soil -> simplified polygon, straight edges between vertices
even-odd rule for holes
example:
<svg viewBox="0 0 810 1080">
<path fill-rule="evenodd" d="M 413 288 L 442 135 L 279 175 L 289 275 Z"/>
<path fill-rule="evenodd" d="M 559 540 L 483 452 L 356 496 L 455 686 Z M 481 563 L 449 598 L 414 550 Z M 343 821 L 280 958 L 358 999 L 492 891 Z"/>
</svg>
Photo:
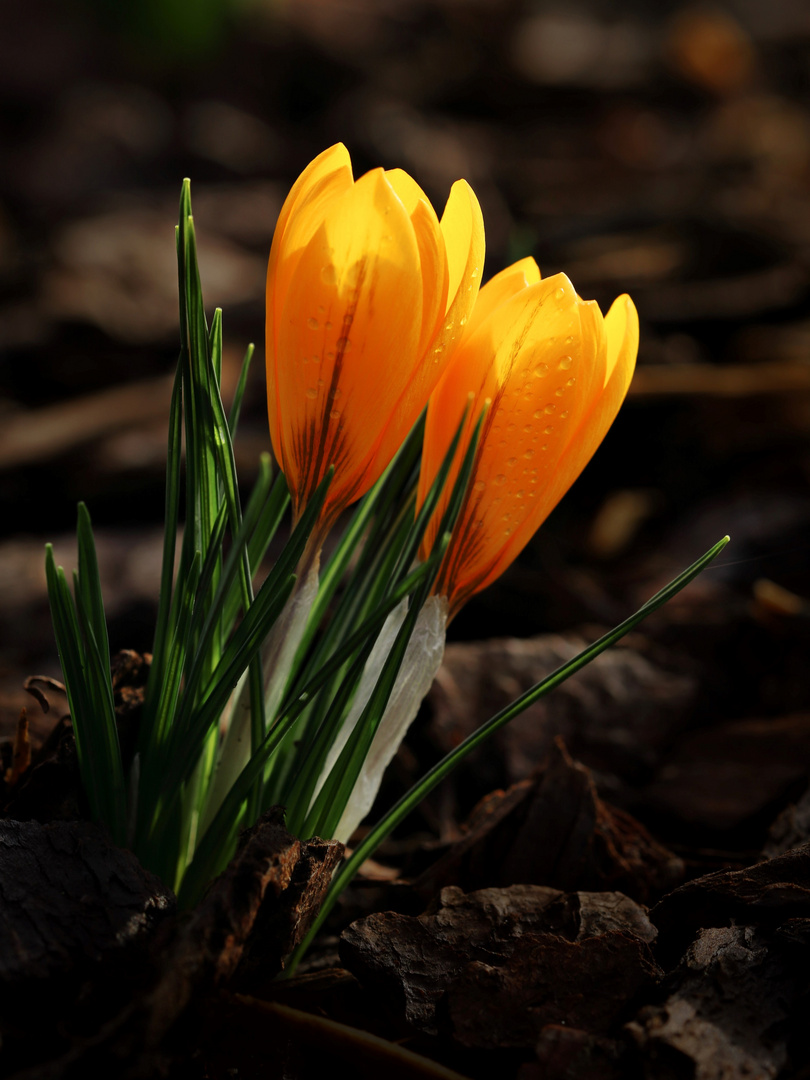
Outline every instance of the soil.
<svg viewBox="0 0 810 1080">
<path fill-rule="evenodd" d="M 0 1074 L 17 1077 L 314 1077 L 339 1062 L 357 1076 L 512 1078 L 519 1080 L 796 1080 L 810 1076 L 807 1017 L 810 934 L 810 485 L 810 16 L 799 0 L 700 6 L 581 3 L 576 8 L 511 0 L 292 0 L 287 5 L 208 0 L 190 21 L 181 4 L 106 5 L 97 0 L 3 0 L 0 42 L 0 724 L 4 772 L 0 835 Z M 224 395 L 232 394 L 245 344 L 262 339 L 264 272 L 275 219 L 288 186 L 310 158 L 339 139 L 350 147 L 357 174 L 377 165 L 407 168 L 440 207 L 454 179 L 467 177 L 480 198 L 487 227 L 487 275 L 530 253 L 546 275 L 563 271 L 605 310 L 618 293 L 630 292 L 642 318 L 639 366 L 626 405 L 593 462 L 514 566 L 453 622 L 444 667 L 379 796 L 388 805 L 430 764 L 504 704 L 627 614 L 727 532 L 733 541 L 712 568 L 616 648 L 520 717 L 424 801 L 350 887 L 294 979 L 277 978 L 316 910 L 341 851 L 333 842 L 298 842 L 275 810 L 244 835 L 238 856 L 191 915 L 177 915 L 171 892 L 85 818 L 45 593 L 43 543 L 52 540 L 64 566 L 75 565 L 75 502 L 86 500 L 96 526 L 123 738 L 135 730 L 158 593 L 168 397 L 177 348 L 173 231 L 181 178 L 191 176 L 205 295 L 225 312 Z M 254 369 L 235 453 L 246 487 L 268 442 L 262 374 Z"/>
</svg>

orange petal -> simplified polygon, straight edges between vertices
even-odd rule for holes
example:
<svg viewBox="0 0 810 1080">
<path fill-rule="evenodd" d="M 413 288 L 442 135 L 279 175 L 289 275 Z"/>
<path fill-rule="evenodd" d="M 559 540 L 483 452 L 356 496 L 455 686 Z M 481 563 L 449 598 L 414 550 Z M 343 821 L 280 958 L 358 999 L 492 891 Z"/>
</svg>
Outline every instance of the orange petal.
<svg viewBox="0 0 810 1080">
<path fill-rule="evenodd" d="M 507 568 L 529 541 L 534 533 L 570 488 L 590 461 L 610 428 L 626 395 L 634 371 L 639 339 L 638 317 L 632 300 L 626 295 L 615 300 L 605 320 L 599 348 L 605 356 L 600 368 L 603 372 L 603 385 L 594 387 L 589 403 L 570 439 L 560 454 L 556 469 L 543 495 L 542 512 L 535 516 L 504 550 L 480 586 L 484 588 Z"/>
<path fill-rule="evenodd" d="M 423 191 L 415 181 L 402 170 L 396 169 L 385 172 L 386 179 L 399 197 L 411 218 L 419 249 L 423 291 L 422 323 L 418 351 L 419 359 L 423 356 L 431 339 L 434 335 L 439 318 L 443 316 L 447 306 L 448 272 L 444 240 L 436 213 Z"/>
<path fill-rule="evenodd" d="M 465 336 L 477 329 L 495 309 L 528 286 L 541 280 L 540 271 L 534 259 L 529 257 L 513 264 L 494 276 L 481 289 L 477 297 L 472 316 L 467 325 Z"/>
<path fill-rule="evenodd" d="M 485 247 L 483 221 L 478 201 L 466 181 L 458 181 L 453 185 L 441 222 L 441 230 L 446 250 L 446 262 L 449 284 L 447 295 L 447 310 L 440 312 L 435 332 L 414 368 L 413 376 L 396 410 L 397 423 L 387 428 L 384 432 L 370 476 L 376 479 L 396 452 L 403 439 L 402 431 L 409 431 L 419 416 L 442 374 L 471 315 L 478 292 Z"/>
<path fill-rule="evenodd" d="M 476 591 L 483 589 L 502 573 L 526 545 L 576 479 L 592 455 L 607 428 L 593 442 L 584 435 L 592 431 L 591 423 L 595 408 L 603 397 L 607 350 L 607 343 L 603 318 L 595 302 L 584 302 L 578 299 L 577 308 L 580 320 L 577 359 L 571 371 L 577 370 L 577 382 L 570 388 L 573 398 L 568 399 L 570 408 L 549 416 L 550 423 L 542 428 L 542 443 L 546 448 L 530 494 L 531 505 L 518 521 Z"/>
<path fill-rule="evenodd" d="M 328 201 L 321 226 L 298 257 L 288 284 L 285 311 L 277 326 L 277 348 L 285 363 L 277 365 L 278 398 L 289 410 L 280 428 L 281 462 L 298 507 L 304 505 L 331 463 L 339 469 L 329 497 L 330 508 L 344 505 L 362 491 L 369 462 L 411 375 L 421 320 L 422 292 L 418 246 L 410 217 L 380 168 L 363 177 L 347 191 Z M 405 436 L 400 429 L 397 443 Z"/>
<path fill-rule="evenodd" d="M 615 417 L 629 385 L 638 344 L 638 320 L 630 297 L 619 297 L 604 320 L 595 302 L 582 302 L 564 275 L 522 286 L 535 264 L 512 267 L 481 292 L 481 309 L 432 398 L 428 412 L 419 499 L 421 503 L 457 424 L 467 393 L 472 392 L 477 415 L 485 394 L 493 399 L 485 422 L 472 482 L 435 590 L 449 597 L 451 613 L 500 574 L 519 553 L 587 463 Z"/>
<path fill-rule="evenodd" d="M 432 347 L 439 362 L 450 355 L 471 317 L 480 287 L 485 253 L 485 236 L 481 209 L 473 190 L 466 181 L 460 180 L 453 184 L 440 224 L 445 243 L 449 280 L 445 318 L 440 324 Z"/>
<path fill-rule="evenodd" d="M 306 218 L 312 230 L 317 227 L 318 217 L 317 206 L 352 186 L 351 160 L 345 146 L 339 143 L 324 151 L 310 163 L 297 179 L 284 202 L 276 224 L 267 270 L 266 323 L 266 351 L 268 414 L 272 444 L 277 460 L 282 461 L 279 435 L 281 419 L 278 414 L 275 341 L 277 317 L 285 302 L 287 284 L 292 270 L 291 255 L 292 246 L 288 227 L 293 214 L 303 213 L 309 208 Z M 278 269 L 280 260 L 284 262 L 283 270 Z M 292 242 L 300 242 L 300 237 L 295 237 Z"/>
</svg>

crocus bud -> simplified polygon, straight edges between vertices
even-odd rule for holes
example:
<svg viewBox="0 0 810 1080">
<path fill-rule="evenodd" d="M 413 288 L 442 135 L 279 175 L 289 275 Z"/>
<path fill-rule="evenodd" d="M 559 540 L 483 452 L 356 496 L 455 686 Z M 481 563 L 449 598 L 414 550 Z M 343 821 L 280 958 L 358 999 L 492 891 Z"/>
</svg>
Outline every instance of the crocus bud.
<svg viewBox="0 0 810 1080">
<path fill-rule="evenodd" d="M 323 152 L 303 171 L 284 203 L 275 232 L 267 275 L 267 385 L 269 422 L 274 451 L 291 491 L 296 519 L 331 465 L 336 468 L 319 527 L 322 534 L 345 506 L 365 493 L 381 474 L 425 406 L 470 317 L 479 287 L 484 253 L 483 221 L 476 197 L 465 180 L 454 183 L 441 222 L 419 186 L 403 171 L 376 169 L 354 181 L 347 149 L 341 143 Z"/>
<path fill-rule="evenodd" d="M 638 347 L 638 317 L 631 298 L 620 295 L 604 318 L 595 301 L 581 301 L 565 274 L 542 280 L 534 259 L 525 259 L 498 274 L 480 291 L 471 320 L 428 406 L 418 501 L 423 502 L 470 399 L 471 407 L 460 454 L 482 409 L 487 409 L 468 491 L 435 586 L 435 592 L 448 598 L 450 618 L 474 594 L 487 586 L 509 566 L 586 466 L 615 418 L 632 378 Z M 423 543 L 423 556 L 431 549 L 443 506 L 438 507 Z"/>
</svg>

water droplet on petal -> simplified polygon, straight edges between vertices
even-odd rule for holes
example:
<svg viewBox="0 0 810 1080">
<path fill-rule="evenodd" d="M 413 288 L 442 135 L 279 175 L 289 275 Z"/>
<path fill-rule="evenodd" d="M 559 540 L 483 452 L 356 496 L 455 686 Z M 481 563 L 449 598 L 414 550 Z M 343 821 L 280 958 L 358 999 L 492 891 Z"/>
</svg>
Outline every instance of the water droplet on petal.
<svg viewBox="0 0 810 1080">
<path fill-rule="evenodd" d="M 502 486 L 506 481 L 506 476 L 503 474 L 498 474 L 495 478 L 495 485 Z"/>
<path fill-rule="evenodd" d="M 336 409 L 332 409 L 329 414 L 331 419 L 335 420 L 339 419 L 340 415 L 340 411 Z"/>
<path fill-rule="evenodd" d="M 541 363 L 536 365 L 533 373 L 536 378 L 541 378 L 547 374 L 548 370 L 548 365 Z"/>
<path fill-rule="evenodd" d="M 334 285 L 336 281 L 336 273 L 334 265 L 330 264 L 323 267 L 321 271 L 321 277 L 323 282 L 328 285 Z"/>
<path fill-rule="evenodd" d="M 481 492 L 485 490 L 485 482 L 481 481 L 477 481 L 473 486 L 473 490 L 477 492 Z"/>
<path fill-rule="evenodd" d="M 558 287 L 555 291 L 555 297 L 558 299 L 562 299 L 565 295 L 565 289 L 562 287 Z"/>
<path fill-rule="evenodd" d="M 319 326 L 319 322 L 317 318 L 313 317 L 309 317 L 307 320 L 307 325 L 309 329 L 316 330 Z"/>
<path fill-rule="evenodd" d="M 327 320 L 324 324 L 326 330 L 331 330 L 333 326 L 332 322 Z"/>
<path fill-rule="evenodd" d="M 306 391 L 306 397 L 312 400 L 316 399 L 319 391 L 314 387 L 308 387 Z"/>
<path fill-rule="evenodd" d="M 524 455 L 523 455 L 525 459 L 531 459 L 534 455 L 535 451 L 531 448 L 526 451 L 525 450 Z"/>
<path fill-rule="evenodd" d="M 516 464 L 517 459 L 515 457 L 511 457 L 506 461 L 507 466 L 512 467 Z"/>
<path fill-rule="evenodd" d="M 342 336 L 337 339 L 336 344 L 338 350 L 345 353 L 350 347 L 351 343 L 349 337 Z"/>
<path fill-rule="evenodd" d="M 543 431 L 544 435 L 549 435 L 553 433 L 553 428 L 550 424 L 549 426 L 545 427 Z"/>
<path fill-rule="evenodd" d="M 569 415 L 569 412 L 570 411 L 566 410 L 560 413 L 560 419 L 567 419 Z"/>
<path fill-rule="evenodd" d="M 561 358 L 559 362 L 559 369 L 564 370 L 569 370 L 573 363 L 573 357 L 566 355 Z"/>
<path fill-rule="evenodd" d="M 568 380 L 567 381 L 566 385 L 569 387 L 575 385 L 576 379 L 577 378 L 573 377 Z"/>
</svg>

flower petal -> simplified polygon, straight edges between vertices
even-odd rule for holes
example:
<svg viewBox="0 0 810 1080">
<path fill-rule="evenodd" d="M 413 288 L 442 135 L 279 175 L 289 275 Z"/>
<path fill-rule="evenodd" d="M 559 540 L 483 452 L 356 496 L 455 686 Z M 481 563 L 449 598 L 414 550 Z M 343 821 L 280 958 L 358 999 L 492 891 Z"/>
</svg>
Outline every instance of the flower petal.
<svg viewBox="0 0 810 1080">
<path fill-rule="evenodd" d="M 472 325 L 435 392 L 429 406 L 418 497 L 421 504 L 457 425 L 465 400 L 471 395 L 476 418 L 487 397 L 491 399 L 475 464 L 474 477 L 436 585 L 436 591 L 448 597 L 452 614 L 473 594 L 494 580 L 515 558 L 584 468 L 614 419 L 631 379 L 638 341 L 638 321 L 629 297 L 618 298 L 605 321 L 595 301 L 582 302 L 564 274 L 541 281 L 534 260 L 524 260 L 492 280 L 481 292 Z M 435 516 L 421 553 L 426 556 L 438 525 Z"/>
<path fill-rule="evenodd" d="M 534 259 L 529 257 L 519 261 L 495 275 L 481 289 L 476 300 L 472 317 L 468 322 L 465 332 L 465 337 L 474 332 L 495 309 L 528 286 L 541 280 L 540 271 Z"/>
<path fill-rule="evenodd" d="M 320 222 L 320 208 L 339 193 L 349 189 L 353 183 L 350 158 L 347 149 L 341 142 L 324 151 L 310 163 L 297 179 L 284 202 L 275 228 L 267 272 L 266 331 L 266 350 L 268 414 L 272 444 L 277 460 L 282 461 L 279 432 L 281 427 L 278 405 L 276 370 L 276 323 L 286 301 L 287 287 L 304 239 L 300 222 L 306 223 L 312 233 Z M 289 228 L 292 219 L 295 226 Z"/>
<path fill-rule="evenodd" d="M 464 306 L 471 310 L 476 298 L 483 266 L 485 247 L 483 219 L 478 201 L 470 185 L 464 179 L 453 183 L 440 223 L 446 246 L 449 273 L 448 312 L 458 297 L 464 299 Z"/>
<path fill-rule="evenodd" d="M 523 549 L 578 477 L 607 431 L 608 423 L 597 437 L 593 422 L 594 412 L 603 396 L 607 349 L 604 321 L 597 305 L 593 302 L 584 302 L 578 299 L 577 305 L 580 321 L 578 358 L 570 370 L 577 373 L 577 381 L 570 389 L 574 398 L 566 399 L 569 407 L 547 417 L 550 422 L 542 430 L 544 459 L 529 493 L 532 505 L 524 515 L 519 519 L 476 591 L 486 587 L 504 571 Z"/>
<path fill-rule="evenodd" d="M 446 248 L 446 262 L 449 281 L 447 296 L 447 310 L 440 313 L 435 332 L 413 371 L 413 376 L 396 410 L 397 423 L 386 428 L 369 476 L 374 480 L 380 475 L 401 444 L 403 430 L 408 431 L 416 421 L 440 378 L 471 315 L 478 292 L 485 248 L 483 222 L 479 204 L 472 190 L 465 181 L 458 181 L 453 185 L 441 222 L 441 230 Z"/>
<path fill-rule="evenodd" d="M 419 185 L 403 170 L 396 169 L 385 172 L 386 179 L 401 200 L 411 218 L 419 249 L 423 296 L 422 323 L 417 356 L 421 359 L 436 331 L 438 320 L 443 317 L 447 306 L 448 271 L 443 234 L 435 211 Z"/>
<path fill-rule="evenodd" d="M 328 502 L 335 513 L 360 491 L 373 453 L 411 376 L 421 320 L 422 295 L 418 247 L 410 217 L 380 168 L 364 176 L 349 189 L 326 203 L 322 224 L 301 253 L 290 276 L 284 315 L 277 325 L 277 349 L 285 363 L 276 365 L 279 399 L 296 412 L 287 414 L 281 427 L 281 462 L 298 507 L 304 505 L 331 463 L 339 468 Z"/>
</svg>

